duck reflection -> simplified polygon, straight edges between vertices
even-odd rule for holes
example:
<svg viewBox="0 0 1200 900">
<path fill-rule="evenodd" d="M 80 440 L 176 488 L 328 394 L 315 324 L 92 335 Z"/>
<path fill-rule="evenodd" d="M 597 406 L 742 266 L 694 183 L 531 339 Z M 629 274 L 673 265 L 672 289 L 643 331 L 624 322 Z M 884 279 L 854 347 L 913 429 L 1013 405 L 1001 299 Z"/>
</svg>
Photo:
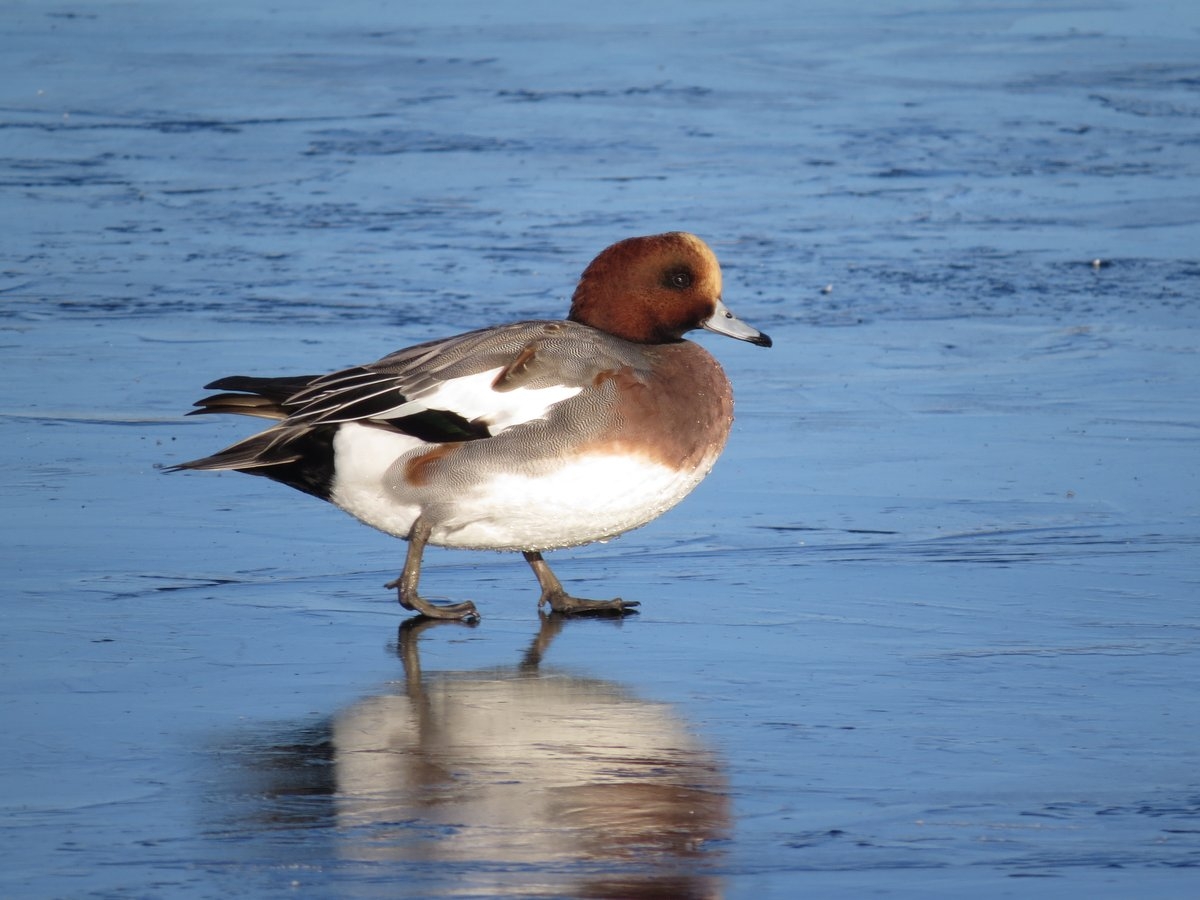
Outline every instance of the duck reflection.
<svg viewBox="0 0 1200 900">
<path fill-rule="evenodd" d="M 422 865 L 421 879 L 457 882 L 464 893 L 640 898 L 645 897 L 707 898 L 720 896 L 712 842 L 727 835 L 730 817 L 725 778 L 719 762 L 668 705 L 635 698 L 618 684 L 543 669 L 542 659 L 564 620 L 555 615 L 543 617 L 540 629 L 519 665 L 478 671 L 422 673 L 418 648 L 421 634 L 431 627 L 464 627 L 418 619 L 403 624 L 396 645 L 406 676 L 395 692 L 366 698 L 332 718 L 328 740 L 308 739 L 287 748 L 289 755 L 306 746 L 329 779 L 338 858 L 368 863 L 407 862 Z M 275 791 L 296 801 L 296 791 Z M 447 884 L 441 894 L 458 892 Z"/>
</svg>

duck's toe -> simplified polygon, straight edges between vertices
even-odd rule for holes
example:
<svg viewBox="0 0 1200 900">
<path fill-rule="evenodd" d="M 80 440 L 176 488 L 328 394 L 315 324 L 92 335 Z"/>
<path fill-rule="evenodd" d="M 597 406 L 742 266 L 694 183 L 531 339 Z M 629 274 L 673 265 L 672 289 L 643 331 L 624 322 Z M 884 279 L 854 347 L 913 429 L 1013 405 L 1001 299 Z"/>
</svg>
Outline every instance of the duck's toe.
<svg viewBox="0 0 1200 900">
<path fill-rule="evenodd" d="M 573 616 L 589 615 L 604 616 L 622 616 L 636 613 L 635 607 L 640 605 L 638 601 L 626 601 L 619 598 L 608 600 L 596 600 L 575 597 L 560 589 L 544 591 L 539 600 L 539 608 L 549 605 L 554 613 Z"/>
<path fill-rule="evenodd" d="M 398 601 L 403 608 L 416 612 L 421 616 L 432 619 L 468 621 L 480 621 L 481 617 L 472 601 L 465 601 L 447 604 L 436 604 L 427 600 L 412 590 L 406 590 L 403 576 L 385 584 L 385 588 L 398 590 Z"/>
</svg>

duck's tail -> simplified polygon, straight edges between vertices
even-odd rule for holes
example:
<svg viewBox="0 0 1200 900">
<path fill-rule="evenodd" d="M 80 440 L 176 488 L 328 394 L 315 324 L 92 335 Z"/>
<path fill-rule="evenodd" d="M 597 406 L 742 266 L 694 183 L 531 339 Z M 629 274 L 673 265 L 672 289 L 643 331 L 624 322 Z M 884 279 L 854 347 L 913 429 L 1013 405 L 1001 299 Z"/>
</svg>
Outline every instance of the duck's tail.
<svg viewBox="0 0 1200 900">
<path fill-rule="evenodd" d="M 333 478 L 333 439 L 338 426 L 286 423 L 285 401 L 313 380 L 313 376 L 267 378 L 232 376 L 209 383 L 205 389 L 223 391 L 197 401 L 191 415 L 224 413 L 245 415 L 279 421 L 277 425 L 253 435 L 209 456 L 165 467 L 166 472 L 186 470 L 233 470 L 267 477 L 325 500 L 329 499 Z"/>
<path fill-rule="evenodd" d="M 205 390 L 218 390 L 223 392 L 200 399 L 193 404 L 196 408 L 187 415 L 218 414 L 238 414 L 280 420 L 288 416 L 283 403 L 316 380 L 316 376 L 256 377 L 238 375 L 219 379 L 205 386 Z"/>
</svg>

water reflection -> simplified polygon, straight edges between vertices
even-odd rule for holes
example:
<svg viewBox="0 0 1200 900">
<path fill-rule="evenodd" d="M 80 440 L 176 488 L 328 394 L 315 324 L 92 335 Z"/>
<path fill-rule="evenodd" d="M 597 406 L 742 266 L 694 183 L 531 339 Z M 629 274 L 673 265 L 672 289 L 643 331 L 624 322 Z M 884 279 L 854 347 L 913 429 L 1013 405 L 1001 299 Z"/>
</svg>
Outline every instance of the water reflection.
<svg viewBox="0 0 1200 900">
<path fill-rule="evenodd" d="M 266 776 L 270 810 L 258 809 L 259 827 L 317 829 L 333 839 L 327 852 L 340 863 L 399 864 L 395 877 L 418 878 L 425 893 L 553 894 L 580 897 L 719 897 L 714 842 L 729 830 L 729 809 L 723 768 L 669 705 L 634 698 L 619 684 L 548 670 L 540 662 L 564 620 L 549 615 L 518 665 L 478 671 L 422 673 L 418 645 L 422 632 L 439 623 L 405 622 L 396 645 L 406 678 L 393 692 L 368 697 L 336 715 L 326 726 L 297 733 L 254 754 L 258 778 Z"/>
</svg>

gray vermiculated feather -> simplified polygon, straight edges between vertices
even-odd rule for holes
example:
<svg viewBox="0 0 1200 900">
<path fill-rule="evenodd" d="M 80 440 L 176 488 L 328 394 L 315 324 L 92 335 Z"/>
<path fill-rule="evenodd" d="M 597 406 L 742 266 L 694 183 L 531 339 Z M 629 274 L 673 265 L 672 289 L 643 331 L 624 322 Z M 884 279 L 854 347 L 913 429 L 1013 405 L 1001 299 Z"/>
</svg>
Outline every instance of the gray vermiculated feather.
<svg viewBox="0 0 1200 900">
<path fill-rule="evenodd" d="M 540 389 L 560 384 L 589 388 L 598 373 L 637 362 L 634 358 L 614 353 L 611 338 L 576 322 L 530 321 L 481 330 L 400 350 L 370 364 L 317 378 L 284 402 L 292 422 L 318 424 L 368 420 L 394 420 L 391 414 L 403 403 L 418 401 L 447 381 L 494 369 L 505 369 L 529 347 L 534 350 L 516 385 Z"/>
</svg>

